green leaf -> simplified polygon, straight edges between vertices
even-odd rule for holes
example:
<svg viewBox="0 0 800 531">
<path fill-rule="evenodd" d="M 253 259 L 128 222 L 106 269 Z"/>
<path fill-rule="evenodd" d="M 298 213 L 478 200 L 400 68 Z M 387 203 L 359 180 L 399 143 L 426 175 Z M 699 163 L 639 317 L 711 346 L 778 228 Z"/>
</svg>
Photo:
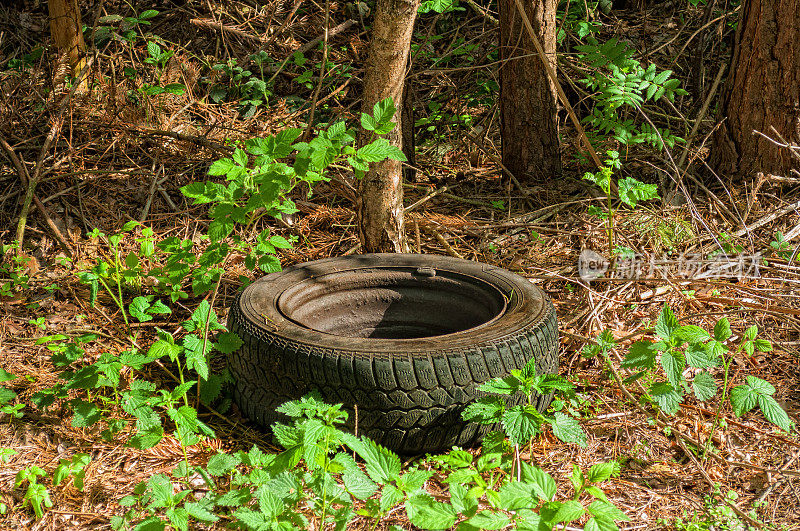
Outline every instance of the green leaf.
<svg viewBox="0 0 800 531">
<path fill-rule="evenodd" d="M 354 170 L 364 172 L 368 172 L 369 168 L 368 164 L 361 160 L 352 156 L 348 156 L 347 159 L 348 162 Z"/>
<path fill-rule="evenodd" d="M 514 406 L 503 413 L 501 417 L 501 422 L 505 431 L 512 443 L 517 444 L 524 444 L 534 437 L 541 433 L 541 414 L 534 407 Z"/>
<path fill-rule="evenodd" d="M 616 461 L 613 460 L 608 462 L 595 464 L 590 469 L 587 476 L 588 481 L 592 483 L 599 483 L 607 480 L 613 476 L 618 476 L 620 472 L 620 464 Z"/>
<path fill-rule="evenodd" d="M 396 109 L 392 97 L 388 97 L 376 103 L 373 107 L 373 117 L 378 124 L 385 124 L 390 121 L 396 112 Z"/>
<path fill-rule="evenodd" d="M 371 116 L 367 114 L 362 112 L 360 118 L 360 122 L 363 129 L 370 131 L 374 131 L 379 125 L 377 121 Z"/>
<path fill-rule="evenodd" d="M 72 427 L 88 427 L 94 425 L 101 417 L 101 411 L 95 403 L 78 400 L 73 403 L 73 408 L 74 412 L 72 420 Z"/>
<path fill-rule="evenodd" d="M 601 489 L 596 486 L 592 485 L 587 485 L 585 488 L 585 492 L 598 499 L 602 500 L 607 501 L 607 497 L 605 493 Z"/>
<path fill-rule="evenodd" d="M 467 521 L 468 524 L 480 529 L 491 530 L 498 530 L 503 529 L 511 523 L 511 518 L 504 513 L 490 510 L 483 510 L 468 520 Z"/>
<path fill-rule="evenodd" d="M 187 502 L 184 506 L 188 514 L 199 521 L 203 522 L 212 523 L 218 521 L 219 517 L 210 512 L 208 509 L 199 503 L 195 502 Z"/>
<path fill-rule="evenodd" d="M 154 360 L 166 357 L 173 361 L 177 360 L 178 356 L 183 349 L 181 346 L 173 344 L 174 342 L 164 339 L 160 339 L 152 345 L 148 351 L 148 356 Z"/>
<path fill-rule="evenodd" d="M 434 501 L 429 495 L 417 495 L 408 499 L 405 504 L 407 514 L 409 519 L 412 524 L 422 529 L 429 530 L 442 530 L 451 528 L 454 524 L 458 515 L 451 504 Z"/>
<path fill-rule="evenodd" d="M 775 394 L 775 388 L 769 382 L 753 376 L 747 376 L 745 384 L 736 387 L 731 390 L 730 400 L 735 416 L 740 417 L 758 405 L 767 419 L 786 431 L 791 431 L 792 423 L 785 411 L 774 399 L 771 395 Z"/>
<path fill-rule="evenodd" d="M 272 528 L 268 519 L 260 513 L 244 507 L 240 507 L 232 513 L 235 518 L 234 522 L 244 525 L 247 529 L 260 530 L 267 530 Z"/>
<path fill-rule="evenodd" d="M 542 500 L 547 501 L 552 500 L 556 493 L 557 487 L 554 479 L 542 469 L 523 461 L 521 465 L 523 479 L 526 483 L 531 484 L 534 494 Z"/>
<path fill-rule="evenodd" d="M 589 519 L 584 527 L 584 531 L 619 531 L 618 526 L 611 520 L 605 517 L 593 517 Z"/>
<path fill-rule="evenodd" d="M 362 437 L 361 439 L 351 440 L 349 444 L 353 450 L 357 452 L 365 462 L 366 473 L 375 481 L 383 484 L 388 483 L 397 479 L 401 470 L 401 462 L 397 454 L 378 444 L 367 438 Z"/>
<path fill-rule="evenodd" d="M 651 369 L 655 367 L 655 363 L 658 353 L 664 345 L 661 342 L 655 343 L 648 341 L 637 341 L 630 346 L 629 351 L 622 363 L 622 366 L 628 368 L 634 367 L 649 368 Z"/>
<path fill-rule="evenodd" d="M 576 493 L 582 490 L 586 483 L 586 478 L 582 470 L 578 465 L 573 463 L 572 466 L 572 473 L 570 477 L 570 480 L 574 489 L 575 489 Z"/>
<path fill-rule="evenodd" d="M 753 343 L 756 350 L 763 352 L 772 352 L 773 348 L 771 342 L 767 340 L 763 339 L 755 339 Z"/>
<path fill-rule="evenodd" d="M 180 531 L 188 531 L 188 523 L 189 515 L 185 508 L 181 507 L 169 507 L 165 513 L 172 527 Z"/>
<path fill-rule="evenodd" d="M 655 329 L 656 334 L 661 338 L 666 340 L 672 338 L 679 325 L 677 319 L 669 306 L 665 304 L 663 309 L 656 322 Z"/>
<path fill-rule="evenodd" d="M 468 495 L 468 491 L 466 487 L 459 483 L 450 483 L 450 500 L 454 508 L 458 513 L 467 517 L 471 517 L 477 511 L 478 503 L 474 497 Z M 528 495 L 530 498 L 530 494 L 528 491 Z M 509 508 L 511 502 L 509 501 Z M 513 495 L 507 495 L 510 497 Z"/>
<path fill-rule="evenodd" d="M 159 473 L 151 476 L 147 483 L 147 488 L 151 501 L 149 508 L 169 507 L 172 503 L 173 497 L 173 487 L 169 478 L 164 474 Z"/>
<path fill-rule="evenodd" d="M 252 493 L 249 487 L 242 487 L 244 488 L 234 489 L 229 491 L 217 497 L 215 501 L 217 505 L 225 507 L 237 507 L 248 503 L 252 498 Z"/>
<path fill-rule="evenodd" d="M 539 503 L 539 499 L 533 492 L 533 488 L 531 484 L 524 482 L 514 481 L 510 481 L 502 486 L 498 491 L 500 502 L 500 506 L 507 510 L 516 510 L 524 508 L 536 508 Z M 451 487 L 451 499 L 452 497 L 452 485 Z M 459 507 L 453 502 L 457 509 Z"/>
<path fill-rule="evenodd" d="M 479 386 L 479 390 L 484 392 L 505 395 L 510 395 L 515 393 L 519 389 L 520 385 L 519 379 L 512 375 L 495 378 L 488 381 Z"/>
<path fill-rule="evenodd" d="M 559 439 L 564 442 L 577 444 L 582 447 L 587 447 L 587 438 L 586 434 L 580 426 L 578 420 L 569 415 L 559 412 L 554 412 L 554 418 L 551 422 L 554 435 Z"/>
<path fill-rule="evenodd" d="M 220 374 L 210 373 L 207 380 L 200 380 L 200 398 L 203 404 L 210 405 L 214 403 L 220 396 L 223 385 L 228 377 L 224 374 Z"/>
<path fill-rule="evenodd" d="M 379 504 L 380 510 L 385 513 L 399 504 L 404 498 L 404 493 L 392 484 L 386 484 L 382 489 Z"/>
<path fill-rule="evenodd" d="M 231 158 L 222 158 L 212 163 L 209 169 L 209 175 L 214 176 L 223 176 L 227 174 L 237 166 Z M 192 183 L 192 184 L 185 186 L 180 190 L 189 197 L 197 197 L 203 194 L 205 187 L 205 183 Z"/>
<path fill-rule="evenodd" d="M 43 506 L 49 508 L 53 506 L 49 493 L 44 485 L 34 482 L 29 485 L 23 499 L 23 505 L 30 504 L 37 518 L 41 519 L 43 516 Z"/>
<path fill-rule="evenodd" d="M 359 158 L 367 162 L 378 162 L 384 160 L 389 157 L 392 152 L 391 146 L 386 139 L 379 138 L 357 150 L 357 154 Z"/>
<path fill-rule="evenodd" d="M 618 180 L 618 191 L 620 200 L 629 206 L 634 207 L 639 203 L 637 202 L 658 198 L 657 185 L 653 184 L 645 184 L 631 177 L 625 177 L 627 178 Z"/>
<path fill-rule="evenodd" d="M 505 408 L 505 404 L 498 396 L 490 396 L 486 397 L 482 397 L 468 405 L 462 413 L 462 419 L 466 421 L 482 424 L 492 424 L 499 421 Z"/>
<path fill-rule="evenodd" d="M 172 310 L 167 306 L 159 299 L 156 299 L 147 311 L 150 314 L 171 314 Z"/>
<path fill-rule="evenodd" d="M 684 381 L 682 373 L 685 368 L 685 360 L 683 355 L 680 351 L 674 350 L 669 350 L 662 352 L 660 361 L 670 383 L 676 389 L 680 388 L 681 384 Z"/>
<path fill-rule="evenodd" d="M 570 522 L 578 519 L 582 517 L 585 511 L 582 505 L 578 501 L 572 500 L 568 500 L 560 505 L 555 514 L 549 521 L 554 524 L 565 522 Z"/>
<path fill-rule="evenodd" d="M 716 395 L 717 389 L 715 379 L 705 370 L 695 376 L 692 382 L 692 386 L 694 393 L 698 400 L 703 401 L 709 400 Z"/>
<path fill-rule="evenodd" d="M 732 336 L 732 332 L 731 327 L 729 321 L 726 317 L 722 317 L 716 324 L 714 328 L 714 339 L 719 342 L 723 342 Z"/>
<path fill-rule="evenodd" d="M 151 426 L 144 430 L 140 430 L 137 434 L 129 440 L 128 445 L 139 450 L 145 450 L 153 447 L 161 441 L 164 435 L 163 428 L 159 425 Z"/>
<path fill-rule="evenodd" d="M 680 408 L 680 404 L 683 398 L 681 393 L 677 391 L 667 382 L 657 382 L 652 385 L 649 391 L 652 398 L 664 412 L 671 415 L 676 413 Z"/>
<path fill-rule="evenodd" d="M 682 341 L 689 343 L 700 343 L 712 339 L 712 336 L 707 331 L 700 327 L 695 325 L 685 325 L 679 327 L 675 332 L 675 336 Z"/>
<path fill-rule="evenodd" d="M 757 399 L 758 404 L 762 412 L 767 419 L 774 424 L 785 431 L 790 433 L 793 424 L 785 410 L 780 406 L 772 396 L 766 395 L 759 395 Z"/>
<path fill-rule="evenodd" d="M 10 403 L 13 399 L 17 397 L 17 393 L 12 390 L 6 388 L 0 385 L 0 406 Z M 43 410 L 44 401 L 41 401 L 37 407 Z M 54 400 L 50 400 L 49 402 L 51 405 Z"/>
<path fill-rule="evenodd" d="M 612 521 L 630 521 L 630 518 L 612 503 L 600 500 L 596 500 L 587 507 L 587 511 L 595 517 L 602 517 Z"/>
<path fill-rule="evenodd" d="M 247 166 L 248 162 L 248 157 L 246 152 L 240 148 L 236 148 L 232 157 L 234 162 L 238 165 L 243 167 Z"/>
<path fill-rule="evenodd" d="M 152 321 L 153 317 L 146 312 L 150 307 L 150 302 L 146 296 L 138 296 L 133 299 L 128 308 L 129 314 L 140 322 Z"/>
<path fill-rule="evenodd" d="M 209 342 L 204 343 L 201 338 L 194 334 L 187 334 L 183 340 L 185 360 L 187 368 L 195 370 L 202 379 L 207 380 L 209 375 L 209 370 L 207 362 L 207 354 L 210 347 Z"/>
<path fill-rule="evenodd" d="M 342 480 L 346 489 L 356 498 L 360 500 L 365 500 L 369 498 L 377 492 L 378 486 L 363 472 L 359 468 L 345 471 L 342 475 Z"/>
<path fill-rule="evenodd" d="M 536 375 L 536 361 L 535 357 L 531 357 L 524 366 L 521 370 L 519 374 L 520 379 L 527 381 L 535 377 Z"/>
<path fill-rule="evenodd" d="M 283 512 L 284 508 L 284 503 L 274 494 L 265 488 L 260 490 L 258 497 L 258 502 L 259 508 L 264 516 L 269 519 L 275 518 Z"/>
<path fill-rule="evenodd" d="M 203 299 L 193 313 L 190 319 L 182 323 L 182 325 L 186 331 L 191 332 L 198 330 L 206 330 L 206 323 L 208 323 L 208 331 L 224 329 L 224 327 L 219 322 L 216 313 L 212 310 L 208 301 Z"/>
<path fill-rule="evenodd" d="M 538 392 L 545 394 L 550 391 L 560 391 L 568 395 L 575 391 L 575 385 L 565 378 L 558 375 L 547 374 L 539 376 L 534 382 L 534 389 Z"/>
<path fill-rule="evenodd" d="M 226 354 L 230 354 L 238 350 L 243 344 L 243 342 L 235 332 L 224 332 L 217 337 L 217 341 L 214 345 L 215 348 L 222 353 Z"/>
<path fill-rule="evenodd" d="M 0 370 L 0 382 L 4 382 L 13 380 L 17 377 L 10 373 L 9 373 L 3 369 L 1 367 Z"/>
<path fill-rule="evenodd" d="M 234 455 L 223 453 L 218 453 L 210 458 L 206 468 L 209 474 L 213 476 L 223 476 L 231 471 L 240 463 L 240 459 Z"/>
<path fill-rule="evenodd" d="M 698 368 L 703 368 L 714 367 L 718 365 L 718 361 L 711 351 L 710 347 L 700 344 L 690 344 L 685 351 L 686 360 L 691 367 Z"/>
<path fill-rule="evenodd" d="M 153 58 L 158 58 L 162 55 L 161 48 L 156 42 L 152 41 L 147 41 L 147 48 L 149 55 Z"/>
</svg>

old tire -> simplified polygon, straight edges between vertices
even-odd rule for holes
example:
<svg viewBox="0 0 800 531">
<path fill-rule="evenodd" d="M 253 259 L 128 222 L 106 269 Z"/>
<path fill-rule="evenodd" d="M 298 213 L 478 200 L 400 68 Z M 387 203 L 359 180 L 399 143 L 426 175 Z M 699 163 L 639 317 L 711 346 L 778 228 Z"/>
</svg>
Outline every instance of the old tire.
<svg viewBox="0 0 800 531">
<path fill-rule="evenodd" d="M 462 409 L 481 393 L 476 388 L 483 382 L 522 367 L 533 356 L 539 373 L 557 373 L 558 364 L 557 321 L 553 305 L 541 290 L 522 277 L 489 265 L 442 256 L 407 254 L 375 254 L 326 259 L 293 266 L 255 281 L 237 297 L 229 314 L 228 325 L 245 343 L 231 356 L 229 366 L 235 380 L 234 397 L 243 414 L 264 427 L 283 419 L 274 407 L 317 388 L 327 403 L 344 403 L 350 413 L 350 428 L 356 420 L 358 432 L 402 454 L 430 452 L 477 444 L 490 428 L 461 421 Z M 550 396 L 537 397 L 540 410 L 549 406 Z"/>
</svg>

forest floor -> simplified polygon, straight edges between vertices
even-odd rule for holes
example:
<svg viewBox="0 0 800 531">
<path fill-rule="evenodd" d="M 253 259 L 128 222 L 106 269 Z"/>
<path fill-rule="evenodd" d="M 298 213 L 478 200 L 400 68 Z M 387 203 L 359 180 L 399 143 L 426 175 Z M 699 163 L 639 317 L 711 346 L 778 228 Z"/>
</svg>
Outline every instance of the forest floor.
<svg viewBox="0 0 800 531">
<path fill-rule="evenodd" d="M 795 421 L 800 413 L 800 301 L 794 239 L 800 232 L 797 183 L 763 177 L 736 186 L 687 184 L 689 200 L 665 206 L 656 201 L 617 214 L 616 239 L 634 251 L 644 271 L 628 277 L 618 268 L 589 283 L 579 275 L 579 255 L 586 248 L 607 256 L 605 227 L 586 208 L 604 203 L 581 175 L 591 168 L 575 158 L 578 140 L 568 122 L 562 124 L 565 177 L 513 184 L 499 169 L 496 64 L 487 66 L 498 33 L 490 18 L 469 7 L 457 15 L 421 14 L 416 31 L 412 76 L 418 125 L 417 178 L 405 188 L 407 205 L 427 199 L 405 214 L 409 241 L 416 252 L 453 255 L 501 266 L 531 279 L 553 299 L 561 327 L 561 374 L 576 382 L 588 447 L 563 444 L 548 434 L 534 441 L 530 459 L 554 476 L 562 493 L 568 493 L 572 462 L 585 467 L 614 458 L 622 464 L 621 474 L 604 484 L 606 495 L 632 519 L 622 529 L 727 529 L 725 521 L 776 529 L 800 529 L 800 443 L 754 412 L 736 418 L 729 403 L 685 401 L 666 426 L 656 424 L 617 387 L 603 363 L 580 353 L 605 328 L 621 341 L 612 354 L 619 357 L 634 340 L 653 336 L 652 326 L 666 303 L 682 322 L 712 330 L 718 318 L 727 317 L 739 338 L 752 324 L 774 345 L 772 352 L 734 356 L 730 383 L 737 386 L 750 374 L 774 384 L 776 399 Z M 318 80 L 319 47 L 305 45 L 322 35 L 325 7 L 314 2 L 275 2 L 262 5 L 244 0 L 206 3 L 150 2 L 140 8 L 161 11 L 148 25 L 131 26 L 138 38 L 102 41 L 92 68 L 98 82 L 88 96 L 77 96 L 60 110 L 54 103 L 65 87 L 53 89 L 50 51 L 37 58 L 35 48 L 48 40 L 46 8 L 38 4 L 16 9 L 0 6 L 0 134 L 30 173 L 41 172 L 35 193 L 50 221 L 33 205 L 26 229 L 20 273 L 28 279 L 0 298 L 0 367 L 19 378 L 5 383 L 27 405 L 32 394 L 59 381 L 42 336 L 92 332 L 101 338 L 87 356 L 120 349 L 121 325 L 117 310 L 107 296 L 90 308 L 88 288 L 76 277 L 108 249 L 86 234 L 96 227 L 111 235 L 130 220 L 142 220 L 160 239 L 170 236 L 193 239 L 209 222 L 206 208 L 189 204 L 178 188 L 206 178 L 209 164 L 229 152 L 231 141 L 274 133 L 287 126 L 303 127 Z M 0 499 L 9 509 L 0 519 L 0 529 L 107 529 L 111 516 L 122 513 L 118 500 L 155 472 L 168 472 L 186 457 L 178 441 L 169 435 L 153 448 L 138 450 L 100 438 L 100 428 L 73 428 L 69 412 L 56 408 L 43 412 L 28 404 L 21 419 L 0 412 L 0 447 L 16 450 L 0 468 Z M 708 94 L 716 102 L 714 80 L 732 42 L 731 15 L 683 2 L 662 2 L 654 7 L 596 15 L 602 37 L 618 36 L 636 48 L 641 61 L 673 69 L 689 91 L 663 119 L 674 131 L 689 130 Z M 285 224 L 272 223 L 272 233 L 298 237 L 293 248 L 278 251 L 282 265 L 358 252 L 351 175 L 335 169 L 332 181 L 294 195 L 300 212 Z M 322 81 L 316 119 L 356 123 L 368 35 L 355 9 L 332 1 L 330 27 L 346 26 L 330 37 L 332 69 Z M 82 492 L 69 482 L 48 487 L 54 506 L 36 519 L 13 481 L 18 471 L 34 464 L 48 471 L 77 451 L 92 455 Z M 203 465 L 218 449 L 274 448 L 270 438 L 250 425 L 234 406 L 222 417 L 200 409 L 200 418 L 215 430 L 216 438 L 187 448 L 190 462 Z M 668 189 L 672 172 L 666 154 L 650 148 L 620 146 L 626 174 Z M 0 236 L 5 244 L 13 239 L 24 194 L 17 167 L 0 157 Z M 758 274 L 696 274 L 696 260 L 720 250 L 758 265 Z M 213 307 L 223 319 L 244 277 L 258 276 L 235 257 L 229 261 Z M 134 15 L 122 1 L 88 2 L 83 23 L 123 32 L 111 14 Z M 687 169 L 701 173 L 715 117 L 709 112 L 690 145 Z M 150 62 L 143 33 L 161 36 L 161 49 L 175 52 L 159 69 Z M 173 316 L 157 325 L 173 331 L 191 313 L 192 299 L 178 303 Z M 707 441 L 711 436 L 714 455 L 687 453 L 684 440 Z M 182 83 L 185 93 L 149 95 L 141 87 Z M 252 72 L 234 81 L 213 64 L 236 68 L 232 60 Z M 246 82 L 271 77 L 267 101 Z M 143 322 L 137 333 L 143 345 L 155 339 L 155 327 Z M 261 70 L 250 56 L 261 49 L 273 59 Z M 399 513 L 385 519 L 380 526 L 409 525 Z M 41 149 L 54 123 L 60 127 L 50 149 Z M 580 79 L 567 53 L 561 72 Z M 119 244 L 130 251 L 137 245 L 131 233 Z M 10 252 L 0 282 L 11 280 Z M 168 381 L 166 373 L 152 368 L 152 381 Z M 715 414 L 727 423 L 724 429 L 713 430 Z M 698 524 L 682 528 L 678 518 Z M 292 54 L 305 47 L 305 58 Z M 738 514 L 724 516 L 731 505 Z"/>
</svg>

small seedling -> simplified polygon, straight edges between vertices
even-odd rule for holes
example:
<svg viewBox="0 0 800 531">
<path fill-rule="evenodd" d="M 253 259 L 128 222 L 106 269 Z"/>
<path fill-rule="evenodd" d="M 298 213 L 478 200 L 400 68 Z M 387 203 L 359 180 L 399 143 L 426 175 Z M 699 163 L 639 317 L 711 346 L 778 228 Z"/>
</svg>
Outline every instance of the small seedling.
<svg viewBox="0 0 800 531">
<path fill-rule="evenodd" d="M 27 488 L 23 500 L 23 507 L 28 504 L 32 507 L 37 518 L 41 519 L 43 516 L 44 508 L 51 508 L 53 504 L 48 491 L 46 487 L 37 481 L 39 477 L 46 477 L 47 473 L 38 466 L 33 465 L 29 467 L 19 471 L 15 479 L 15 488 L 19 488 L 27 483 Z"/>
<path fill-rule="evenodd" d="M 609 157 L 604 161 L 606 165 L 597 172 L 586 172 L 583 178 L 592 182 L 601 188 L 606 195 L 607 201 L 607 210 L 605 211 L 595 206 L 589 206 L 588 214 L 607 220 L 608 253 L 613 256 L 615 248 L 614 243 L 614 217 L 616 210 L 613 206 L 612 177 L 615 171 L 620 170 L 622 166 L 617 151 L 610 150 L 606 152 Z M 618 179 L 616 183 L 618 200 L 634 209 L 640 202 L 658 198 L 656 185 L 643 183 L 631 177 L 623 179 Z"/>
</svg>

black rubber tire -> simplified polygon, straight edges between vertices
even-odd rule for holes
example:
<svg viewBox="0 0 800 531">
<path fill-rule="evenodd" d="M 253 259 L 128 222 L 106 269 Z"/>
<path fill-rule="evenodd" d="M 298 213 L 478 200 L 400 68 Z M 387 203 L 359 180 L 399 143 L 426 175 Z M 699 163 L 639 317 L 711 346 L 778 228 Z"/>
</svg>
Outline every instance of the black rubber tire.
<svg viewBox="0 0 800 531">
<path fill-rule="evenodd" d="M 350 412 L 350 430 L 355 420 L 353 405 L 357 405 L 358 432 L 402 454 L 445 451 L 454 445 L 467 446 L 477 445 L 491 427 L 462 422 L 461 411 L 482 392 L 476 390 L 481 383 L 523 367 L 531 357 L 536 359 L 537 373 L 558 373 L 558 327 L 555 311 L 546 294 L 524 278 L 492 265 L 440 256 L 411 254 L 375 254 L 326 259 L 293 266 L 262 278 L 247 287 L 235 300 L 228 318 L 229 328 L 245 342 L 230 358 L 229 366 L 235 381 L 234 398 L 244 415 L 263 427 L 286 419 L 273 408 L 317 388 L 327 403 L 343 403 Z M 439 275 L 443 283 L 446 278 L 465 278 L 469 282 L 489 284 L 505 295 L 503 311 L 484 324 L 444 335 L 398 339 L 348 337 L 322 332 L 288 318 L 278 298 L 293 286 L 302 293 L 325 275 L 344 273 L 353 279 L 386 272 L 415 278 Z M 537 406 L 541 411 L 549 405 L 551 396 L 538 396 Z"/>
</svg>

